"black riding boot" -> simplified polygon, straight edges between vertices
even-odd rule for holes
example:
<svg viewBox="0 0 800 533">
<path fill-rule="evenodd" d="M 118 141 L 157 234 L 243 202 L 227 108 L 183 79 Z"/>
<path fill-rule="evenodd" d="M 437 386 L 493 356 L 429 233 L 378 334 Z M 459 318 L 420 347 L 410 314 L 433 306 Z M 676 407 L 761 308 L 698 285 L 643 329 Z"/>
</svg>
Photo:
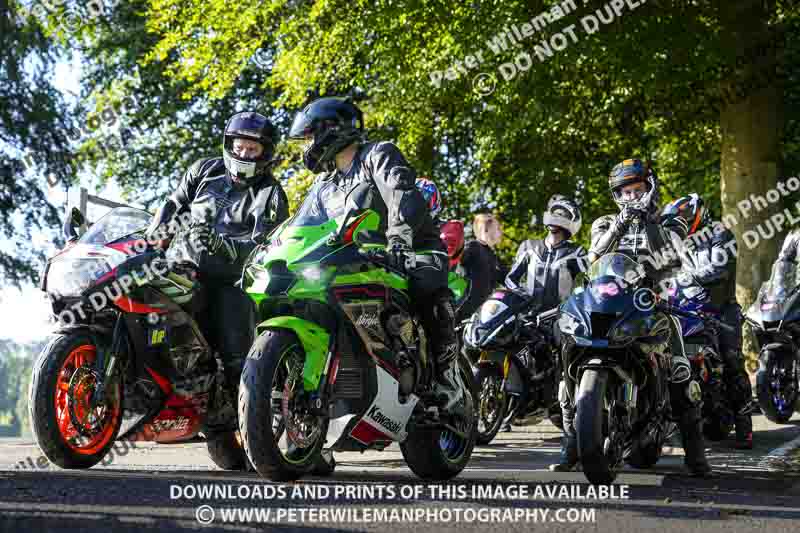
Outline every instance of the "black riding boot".
<svg viewBox="0 0 800 533">
<path fill-rule="evenodd" d="M 458 340 L 454 327 L 455 313 L 450 290 L 446 289 L 433 295 L 432 309 L 423 309 L 422 316 L 427 323 L 426 330 L 431 333 L 431 352 L 436 361 L 437 377 L 434 390 L 443 403 L 442 407 L 446 410 L 454 408 L 461 400 L 462 391 L 456 375 L 458 371 Z"/>
<path fill-rule="evenodd" d="M 550 466 L 550 470 L 556 472 L 564 472 L 573 471 L 579 460 L 578 451 L 578 444 L 576 436 L 574 435 L 565 435 L 561 440 L 561 447 L 559 463 Z"/>
<path fill-rule="evenodd" d="M 702 433 L 701 420 L 698 407 L 690 407 L 679 417 L 679 427 L 683 446 L 685 454 L 685 464 L 693 476 L 700 477 L 709 477 L 711 473 L 711 468 L 705 456 L 704 441 Z"/>
<path fill-rule="evenodd" d="M 550 466 L 550 470 L 556 472 L 561 472 L 572 471 L 579 461 L 579 455 L 577 438 L 574 426 L 574 407 L 570 398 L 571 394 L 567 390 L 567 384 L 563 379 L 559 385 L 559 401 L 562 412 L 562 420 L 564 435 L 561 440 L 561 450 L 559 463 Z"/>
<path fill-rule="evenodd" d="M 241 356 L 223 354 L 219 357 L 223 363 L 224 383 L 216 385 L 213 406 L 206 422 L 206 433 L 212 436 L 219 433 L 225 433 L 238 430 L 238 387 L 245 359 Z"/>
<path fill-rule="evenodd" d="M 752 416 L 749 406 L 746 406 L 735 415 L 735 429 L 736 431 L 735 448 L 740 449 L 753 449 Z"/>
</svg>

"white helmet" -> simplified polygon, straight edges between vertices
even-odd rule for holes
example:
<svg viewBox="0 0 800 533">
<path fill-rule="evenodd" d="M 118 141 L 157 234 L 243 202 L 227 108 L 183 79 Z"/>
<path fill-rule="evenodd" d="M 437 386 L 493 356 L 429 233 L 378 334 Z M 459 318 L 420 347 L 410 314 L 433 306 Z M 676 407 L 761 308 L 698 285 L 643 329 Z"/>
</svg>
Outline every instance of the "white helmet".
<svg viewBox="0 0 800 533">
<path fill-rule="evenodd" d="M 580 210 L 576 203 L 565 196 L 556 194 L 552 196 L 548 202 L 547 209 L 543 215 L 543 222 L 545 226 L 557 226 L 567 231 L 570 238 L 580 230 L 582 223 L 582 219 Z"/>
</svg>

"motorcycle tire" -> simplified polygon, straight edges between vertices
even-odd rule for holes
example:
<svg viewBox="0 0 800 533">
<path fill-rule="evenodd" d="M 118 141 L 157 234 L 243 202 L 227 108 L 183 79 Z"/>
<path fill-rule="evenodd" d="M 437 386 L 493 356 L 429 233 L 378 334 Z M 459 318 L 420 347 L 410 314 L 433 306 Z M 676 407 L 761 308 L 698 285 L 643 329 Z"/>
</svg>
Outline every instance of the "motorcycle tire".
<svg viewBox="0 0 800 533">
<path fill-rule="evenodd" d="M 576 404 L 575 427 L 578 441 L 579 455 L 584 474 L 590 483 L 597 485 L 607 485 L 613 482 L 617 474 L 615 465 L 610 462 L 604 451 L 604 447 L 607 431 L 607 415 L 605 411 L 605 399 L 609 378 L 609 371 L 605 369 L 586 369 L 582 374 L 578 391 Z"/>
</svg>

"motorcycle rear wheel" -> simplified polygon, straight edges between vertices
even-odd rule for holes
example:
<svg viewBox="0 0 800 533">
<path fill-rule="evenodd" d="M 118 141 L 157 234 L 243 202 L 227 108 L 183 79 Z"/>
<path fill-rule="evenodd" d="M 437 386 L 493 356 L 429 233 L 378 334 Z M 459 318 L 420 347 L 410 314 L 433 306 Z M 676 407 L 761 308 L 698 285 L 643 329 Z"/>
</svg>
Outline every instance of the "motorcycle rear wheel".
<svg viewBox="0 0 800 533">
<path fill-rule="evenodd" d="M 467 436 L 461 437 L 446 428 L 418 428 L 411 431 L 405 441 L 400 444 L 401 451 L 408 466 L 416 475 L 425 480 L 441 481 L 450 479 L 458 475 L 465 468 L 471 457 L 477 439 L 477 422 L 475 414 L 475 405 L 478 400 L 471 372 L 465 368 L 466 364 L 459 364 L 461 380 L 465 386 L 464 394 L 465 411 L 470 419 L 463 421 Z"/>
</svg>

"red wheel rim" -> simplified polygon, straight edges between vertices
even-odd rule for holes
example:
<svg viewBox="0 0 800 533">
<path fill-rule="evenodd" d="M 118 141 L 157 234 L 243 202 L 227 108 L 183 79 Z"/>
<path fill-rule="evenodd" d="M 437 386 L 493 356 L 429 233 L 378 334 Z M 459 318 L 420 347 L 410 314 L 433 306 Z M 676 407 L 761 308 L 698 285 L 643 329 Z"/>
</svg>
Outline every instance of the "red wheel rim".
<svg viewBox="0 0 800 533">
<path fill-rule="evenodd" d="M 66 358 L 58 374 L 54 398 L 55 404 L 56 422 L 63 440 L 74 452 L 83 455 L 91 455 L 96 453 L 104 447 L 114 436 L 115 429 L 120 417 L 119 392 L 119 384 L 113 396 L 117 399 L 113 406 L 98 406 L 93 410 L 89 407 L 90 395 L 93 389 L 92 385 L 84 382 L 78 383 L 71 398 L 69 393 L 71 376 L 79 368 L 83 366 L 89 367 L 94 363 L 96 356 L 96 347 L 92 345 L 83 345 L 74 349 Z M 76 442 L 80 435 L 73 424 L 69 410 L 71 403 L 79 421 L 85 421 L 91 415 L 102 421 L 99 430 L 93 432 L 88 439 L 83 436 L 84 442 Z M 86 424 L 83 429 L 90 429 L 91 425 Z"/>
</svg>

